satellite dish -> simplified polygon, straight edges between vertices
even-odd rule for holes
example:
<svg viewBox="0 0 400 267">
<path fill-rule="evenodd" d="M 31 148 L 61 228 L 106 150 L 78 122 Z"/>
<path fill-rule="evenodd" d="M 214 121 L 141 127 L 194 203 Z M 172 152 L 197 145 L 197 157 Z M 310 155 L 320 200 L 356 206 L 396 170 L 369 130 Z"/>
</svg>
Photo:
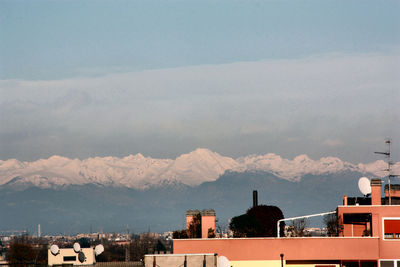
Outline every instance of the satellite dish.
<svg viewBox="0 0 400 267">
<path fill-rule="evenodd" d="M 361 177 L 358 182 L 358 185 L 359 189 L 363 195 L 366 195 L 371 194 L 371 189 L 370 180 L 366 177 Z"/>
<path fill-rule="evenodd" d="M 73 248 L 76 253 L 79 253 L 81 249 L 81 247 L 79 243 L 76 242 L 73 244 Z"/>
<path fill-rule="evenodd" d="M 78 259 L 82 264 L 86 259 L 85 254 L 81 251 L 78 253 Z"/>
<path fill-rule="evenodd" d="M 95 255 L 97 256 L 101 254 L 103 251 L 104 253 L 104 246 L 101 244 L 100 244 L 96 246 L 94 250 L 95 251 Z"/>
<path fill-rule="evenodd" d="M 50 248 L 51 253 L 55 256 L 58 254 L 60 249 L 59 248 L 57 245 L 53 244 Z"/>
<path fill-rule="evenodd" d="M 228 257 L 223 256 L 219 256 L 217 261 L 218 265 L 218 267 L 230 267 L 230 263 L 228 259 L 226 258 Z"/>
</svg>

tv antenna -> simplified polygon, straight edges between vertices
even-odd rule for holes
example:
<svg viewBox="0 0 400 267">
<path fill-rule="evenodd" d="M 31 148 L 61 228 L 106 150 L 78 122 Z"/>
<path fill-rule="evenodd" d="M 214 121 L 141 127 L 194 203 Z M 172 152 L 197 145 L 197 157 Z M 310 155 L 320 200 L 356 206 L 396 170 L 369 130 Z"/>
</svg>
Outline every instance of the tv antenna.
<svg viewBox="0 0 400 267">
<path fill-rule="evenodd" d="M 125 261 L 128 262 L 130 261 L 130 240 L 129 231 L 129 227 L 130 226 L 126 225 L 126 241 L 128 242 L 125 248 Z"/>
<path fill-rule="evenodd" d="M 374 152 L 374 153 L 383 155 L 386 157 L 387 163 L 387 169 L 382 170 L 385 171 L 388 173 L 388 189 L 389 205 L 391 205 L 391 178 L 398 177 L 400 176 L 400 175 L 396 175 L 392 174 L 392 166 L 393 164 L 391 160 L 391 140 L 389 139 L 388 138 L 385 142 L 386 145 L 387 143 L 387 150 L 384 152 Z"/>
</svg>

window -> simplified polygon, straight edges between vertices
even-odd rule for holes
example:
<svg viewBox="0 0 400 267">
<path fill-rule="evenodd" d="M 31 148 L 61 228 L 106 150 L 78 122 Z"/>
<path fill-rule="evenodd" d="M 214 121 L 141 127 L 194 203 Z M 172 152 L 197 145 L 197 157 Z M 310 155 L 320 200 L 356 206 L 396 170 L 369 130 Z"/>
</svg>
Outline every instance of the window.
<svg viewBox="0 0 400 267">
<path fill-rule="evenodd" d="M 383 260 L 385 261 L 381 261 L 380 264 L 381 267 L 395 267 L 394 265 L 394 261 L 388 260 Z"/>
<path fill-rule="evenodd" d="M 358 260 L 354 260 L 352 261 L 343 261 L 341 267 L 377 267 L 377 261 L 370 261 Z M 387 267 L 394 267 L 392 266 L 384 266 Z M 382 265 L 381 267 L 383 267 Z"/>
<path fill-rule="evenodd" d="M 360 261 L 360 267 L 377 267 L 377 261 Z"/>
<path fill-rule="evenodd" d="M 63 260 L 64 258 L 64 262 L 69 261 L 76 261 L 76 256 L 64 256 Z"/>
<path fill-rule="evenodd" d="M 400 267 L 400 260 L 381 260 L 380 263 L 380 267 Z"/>
<path fill-rule="evenodd" d="M 384 219 L 384 239 L 400 239 L 400 219 Z"/>
<path fill-rule="evenodd" d="M 359 262 L 357 261 L 346 261 L 342 262 L 342 267 L 359 267 Z"/>
</svg>

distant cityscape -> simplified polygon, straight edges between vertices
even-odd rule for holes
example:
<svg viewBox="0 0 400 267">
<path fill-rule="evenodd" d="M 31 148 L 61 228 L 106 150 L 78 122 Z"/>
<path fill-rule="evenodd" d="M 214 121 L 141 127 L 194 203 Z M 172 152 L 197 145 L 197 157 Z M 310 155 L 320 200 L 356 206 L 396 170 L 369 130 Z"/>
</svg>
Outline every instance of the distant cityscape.
<svg viewBox="0 0 400 267">
<path fill-rule="evenodd" d="M 154 241 L 160 241 L 166 247 L 160 252 L 162 253 L 169 254 L 173 252 L 172 249 L 173 231 L 167 231 L 162 233 L 152 232 L 145 232 L 137 234 L 129 234 L 129 231 L 125 232 L 117 232 L 107 233 L 103 232 L 83 233 L 79 233 L 75 235 L 65 235 L 61 234 L 55 235 L 43 235 L 36 233 L 31 234 L 25 230 L 0 230 L 0 263 L 6 264 L 6 255 L 7 251 L 15 240 L 22 239 L 26 242 L 37 248 L 44 245 L 48 250 L 52 244 L 56 244 L 62 248 L 72 247 L 75 242 L 79 241 L 85 246 L 103 243 L 106 243 L 108 247 L 119 247 L 120 249 L 115 252 L 120 255 L 115 255 L 122 261 L 128 258 L 126 254 L 127 252 L 126 248 L 132 244 L 140 242 L 144 240 L 152 240 L 154 245 L 158 243 Z M 306 236 L 327 236 L 327 228 L 309 227 L 304 230 Z M 216 233 L 216 238 L 232 238 L 233 234 L 231 230 L 228 230 Z M 147 253 L 161 253 L 154 248 L 149 247 Z M 285 235 L 290 236 L 289 230 L 290 226 L 286 224 L 285 229 Z M 41 229 L 39 225 L 37 229 Z"/>
</svg>

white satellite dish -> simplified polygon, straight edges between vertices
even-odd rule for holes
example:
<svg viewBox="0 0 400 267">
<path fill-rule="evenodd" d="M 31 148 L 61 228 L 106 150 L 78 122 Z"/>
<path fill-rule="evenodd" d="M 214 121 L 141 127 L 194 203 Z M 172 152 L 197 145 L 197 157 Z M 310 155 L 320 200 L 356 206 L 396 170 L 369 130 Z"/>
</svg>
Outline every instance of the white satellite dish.
<svg viewBox="0 0 400 267">
<path fill-rule="evenodd" d="M 76 242 L 76 243 L 73 244 L 73 248 L 76 253 L 79 253 L 81 249 L 81 248 L 80 244 Z"/>
<path fill-rule="evenodd" d="M 51 253 L 55 256 L 58 254 L 60 249 L 59 248 L 57 245 L 53 244 L 50 248 Z"/>
<path fill-rule="evenodd" d="M 370 180 L 366 177 L 361 177 L 358 182 L 358 185 L 359 189 L 363 195 L 366 195 L 371 194 L 371 189 Z"/>
<path fill-rule="evenodd" d="M 94 250 L 95 251 L 95 255 L 97 256 L 101 254 L 103 251 L 104 253 L 104 246 L 101 244 L 100 244 L 96 246 Z"/>
<path fill-rule="evenodd" d="M 230 263 L 227 257 L 223 256 L 219 256 L 217 261 L 218 265 L 218 267 L 230 267 Z"/>
</svg>

